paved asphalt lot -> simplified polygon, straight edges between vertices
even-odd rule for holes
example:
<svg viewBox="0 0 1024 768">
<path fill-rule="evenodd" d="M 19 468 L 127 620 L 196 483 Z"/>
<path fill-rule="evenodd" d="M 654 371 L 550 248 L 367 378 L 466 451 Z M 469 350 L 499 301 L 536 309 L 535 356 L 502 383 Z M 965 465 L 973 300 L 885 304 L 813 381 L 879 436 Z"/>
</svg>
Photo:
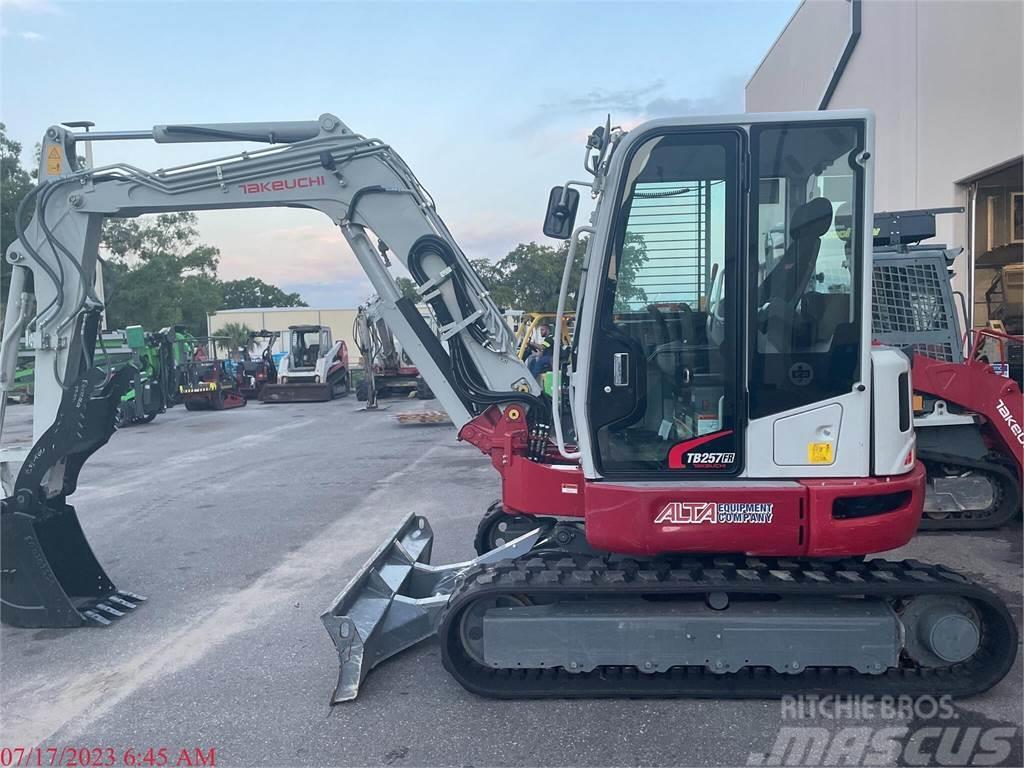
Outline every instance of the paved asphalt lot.
<svg viewBox="0 0 1024 768">
<path fill-rule="evenodd" d="M 475 448 L 457 443 L 451 426 L 398 426 L 394 414 L 424 406 L 414 401 L 392 402 L 386 411 L 366 413 L 350 398 L 325 404 L 259 405 L 222 413 L 189 413 L 179 406 L 149 425 L 122 430 L 88 462 L 73 500 L 99 559 L 119 586 L 148 596 L 148 604 L 110 628 L 67 630 L 2 629 L 2 746 L 114 747 L 119 757 L 125 749 L 214 747 L 217 765 L 304 765 L 485 766 L 741 765 L 771 751 L 781 724 L 835 728 L 851 723 L 825 720 L 784 721 L 777 701 L 726 702 L 685 700 L 487 701 L 465 692 L 442 669 L 436 644 L 428 641 L 371 672 L 357 702 L 331 708 L 327 703 L 336 675 L 336 655 L 317 617 L 373 549 L 409 511 L 429 516 L 435 531 L 435 563 L 470 557 L 476 519 L 497 494 L 497 476 Z M 1020 523 L 1008 530 L 980 535 L 922 536 L 898 554 L 941 561 L 975 575 L 1004 595 L 1020 624 L 1022 570 Z M 958 725 L 1008 725 L 1018 729 L 1003 765 L 1021 765 L 1021 661 L 1006 680 L 986 695 L 958 704 Z M 11 406 L 4 441 L 26 433 L 30 410 Z"/>
</svg>

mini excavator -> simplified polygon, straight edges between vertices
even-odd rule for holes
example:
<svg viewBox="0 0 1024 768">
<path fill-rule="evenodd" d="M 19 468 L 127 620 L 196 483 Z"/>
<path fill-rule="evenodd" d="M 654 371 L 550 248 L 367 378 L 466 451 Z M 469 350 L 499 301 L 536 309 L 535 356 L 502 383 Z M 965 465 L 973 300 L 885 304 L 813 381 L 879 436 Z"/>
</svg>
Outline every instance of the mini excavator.
<svg viewBox="0 0 1024 768">
<path fill-rule="evenodd" d="M 906 544 L 921 521 L 926 474 L 915 453 L 910 363 L 900 351 L 871 343 L 873 117 L 862 110 L 653 120 L 626 131 L 605 122 L 586 141 L 583 180 L 570 180 L 550 191 L 544 234 L 570 242 L 553 331 L 559 338 L 571 292 L 576 319 L 571 348 L 553 348 L 554 398 L 546 396 L 517 354 L 512 332 L 417 178 L 389 144 L 357 134 L 330 113 L 308 122 L 159 125 L 150 130 L 80 134 L 56 124 L 43 134 L 39 183 L 18 209 L 18 237 L 5 254 L 13 269 L 0 364 L 0 390 L 13 381 L 17 340 L 28 327 L 37 352 L 34 444 L 23 461 L 3 504 L 2 619 L 18 626 L 80 626 L 138 603 L 116 588 L 91 553 L 69 500 L 83 462 L 109 438 L 125 380 L 96 372 L 94 347 L 101 304 L 94 290 L 98 235 L 104 218 L 168 211 L 284 206 L 318 209 L 338 226 L 380 298 L 380 312 L 465 440 L 486 454 L 501 478 L 501 497 L 482 518 L 476 559 L 452 565 L 430 565 L 432 531 L 426 518 L 412 515 L 378 548 L 322 616 L 342 665 L 333 701 L 352 700 L 371 668 L 424 638 L 438 637 L 444 666 L 466 689 L 491 697 L 682 696 L 759 697 L 822 692 L 972 695 L 1004 678 L 1017 656 L 1017 629 L 1004 603 L 992 592 L 944 566 L 864 557 Z M 94 168 L 78 167 L 76 141 L 261 142 L 264 147 L 154 172 L 119 163 Z M 389 266 L 404 265 L 436 322 L 439 338 L 396 284 Z M 759 270 L 756 255 L 767 236 L 778 243 L 779 259 Z M 576 224 L 582 189 L 595 200 L 589 222 Z M 581 276 L 575 285 L 572 267 L 584 241 Z M 835 214 L 841 207 L 850 218 L 839 237 Z"/>
</svg>

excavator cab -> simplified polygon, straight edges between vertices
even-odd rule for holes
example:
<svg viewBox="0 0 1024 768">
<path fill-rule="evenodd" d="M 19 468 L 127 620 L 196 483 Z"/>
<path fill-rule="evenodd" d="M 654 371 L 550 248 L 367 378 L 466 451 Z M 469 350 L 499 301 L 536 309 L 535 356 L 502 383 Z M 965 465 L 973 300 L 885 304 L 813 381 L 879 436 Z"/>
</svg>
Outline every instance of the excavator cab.
<svg viewBox="0 0 1024 768">
<path fill-rule="evenodd" d="M 606 132 L 600 162 L 608 167 L 594 226 L 577 228 L 572 237 L 589 235 L 570 375 L 572 415 L 554 412 L 555 428 L 570 427 L 578 443 L 559 446 L 562 457 L 579 458 L 586 479 L 679 480 L 871 475 L 872 471 L 902 474 L 911 469 L 912 432 L 894 430 L 871 440 L 873 366 L 869 325 L 863 319 L 870 279 L 865 220 L 870 210 L 870 121 L 856 117 L 808 120 L 751 119 L 746 125 L 657 121 L 619 137 Z M 852 249 L 837 234 L 836 210 L 850 210 Z M 767 264 L 763 243 L 771 240 L 776 257 Z M 891 370 L 906 373 L 905 362 L 894 356 Z"/>
</svg>

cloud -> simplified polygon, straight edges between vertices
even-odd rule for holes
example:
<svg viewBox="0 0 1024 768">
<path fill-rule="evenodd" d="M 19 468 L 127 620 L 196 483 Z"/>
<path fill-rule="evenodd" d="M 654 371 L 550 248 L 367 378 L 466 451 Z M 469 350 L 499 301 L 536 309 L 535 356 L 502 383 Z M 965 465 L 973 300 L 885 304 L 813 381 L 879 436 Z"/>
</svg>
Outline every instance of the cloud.
<svg viewBox="0 0 1024 768">
<path fill-rule="evenodd" d="M 740 78 L 729 78 L 719 83 L 716 89 L 711 95 L 698 97 L 672 97 L 660 96 L 648 102 L 643 111 L 646 117 L 662 117 L 742 112 L 744 108 L 744 81 Z"/>
<path fill-rule="evenodd" d="M 505 256 L 521 242 L 542 241 L 541 220 L 531 221 L 521 219 L 516 221 L 499 220 L 491 216 L 484 216 L 461 221 L 453 220 L 448 222 L 455 240 L 470 259 L 487 258 L 493 261 Z"/>
<path fill-rule="evenodd" d="M 257 240 L 243 243 L 219 242 L 222 249 L 219 273 L 223 279 L 234 279 L 254 275 L 272 284 L 333 282 L 363 275 L 362 269 L 339 231 L 325 220 L 314 224 L 302 224 L 261 231 Z"/>
<path fill-rule="evenodd" d="M 18 10 L 33 13 L 52 15 L 64 15 L 64 8 L 51 0 L 0 0 L 0 8 L 7 10 Z"/>
<path fill-rule="evenodd" d="M 30 31 L 23 31 L 18 33 L 19 37 L 24 40 L 34 42 L 41 41 L 45 39 L 44 35 L 36 32 Z"/>
<path fill-rule="evenodd" d="M 596 111 L 633 113 L 640 109 L 646 97 L 661 90 L 665 84 L 664 79 L 657 79 L 649 84 L 629 89 L 610 90 L 600 88 L 592 90 L 584 95 L 563 99 L 540 105 L 540 110 L 549 114 L 553 112 L 567 114 L 590 114 Z"/>
<path fill-rule="evenodd" d="M 674 96 L 664 93 L 667 83 L 662 78 L 633 88 L 611 89 L 598 88 L 581 95 L 550 99 L 539 105 L 535 113 L 519 126 L 520 130 L 532 133 L 550 128 L 552 121 L 571 119 L 578 121 L 582 117 L 599 120 L 606 114 L 611 114 L 613 124 L 630 127 L 649 119 L 661 117 L 742 112 L 744 104 L 744 79 L 739 77 L 728 77 L 718 82 L 711 93 L 697 96 Z"/>
<path fill-rule="evenodd" d="M 285 290 L 299 293 L 305 302 L 312 307 L 325 308 L 354 308 L 370 299 L 375 294 L 372 286 L 366 278 L 358 279 L 352 279 L 329 282 L 303 283 L 286 283 L 280 286 Z"/>
</svg>

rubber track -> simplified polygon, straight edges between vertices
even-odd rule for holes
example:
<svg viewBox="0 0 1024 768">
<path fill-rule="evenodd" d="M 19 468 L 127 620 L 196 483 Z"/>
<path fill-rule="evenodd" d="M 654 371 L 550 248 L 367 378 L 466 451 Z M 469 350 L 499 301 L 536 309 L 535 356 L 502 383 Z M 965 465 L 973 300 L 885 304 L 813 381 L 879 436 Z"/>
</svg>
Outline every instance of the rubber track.
<svg viewBox="0 0 1024 768">
<path fill-rule="evenodd" d="M 947 568 L 913 561 L 855 560 L 830 561 L 741 557 L 717 557 L 646 561 L 551 554 L 471 569 L 451 598 L 439 629 L 444 667 L 467 689 L 482 696 L 498 698 L 653 697 L 776 698 L 784 695 L 837 693 L 886 695 L 915 694 L 966 696 L 981 693 L 999 682 L 1012 667 L 1018 650 L 1018 629 L 1004 604 L 992 593 Z M 796 674 L 783 674 L 766 667 L 752 667 L 733 673 L 715 674 L 702 667 L 675 667 L 662 673 L 644 674 L 633 667 L 602 667 L 586 673 L 571 673 L 564 669 L 493 669 L 476 663 L 463 651 L 459 638 L 459 618 L 474 600 L 504 594 L 544 597 L 704 594 L 722 590 L 730 594 L 793 595 L 804 597 L 876 596 L 894 601 L 924 594 L 959 595 L 971 601 L 982 618 L 981 647 L 969 661 L 946 668 L 924 668 L 904 659 L 901 667 L 878 675 L 862 675 L 850 668 L 813 667 Z"/>
<path fill-rule="evenodd" d="M 918 530 L 979 530 L 996 528 L 1008 522 L 1020 509 L 1020 488 L 1014 471 L 998 461 L 998 456 L 992 461 L 973 461 L 957 455 L 947 455 L 921 452 L 919 459 L 928 463 L 961 466 L 965 469 L 983 472 L 990 477 L 994 476 L 999 485 L 995 490 L 996 498 L 994 505 L 987 510 L 975 510 L 967 513 L 959 512 L 951 512 L 948 517 L 938 519 L 929 517 L 927 511 L 923 514 Z"/>
</svg>

